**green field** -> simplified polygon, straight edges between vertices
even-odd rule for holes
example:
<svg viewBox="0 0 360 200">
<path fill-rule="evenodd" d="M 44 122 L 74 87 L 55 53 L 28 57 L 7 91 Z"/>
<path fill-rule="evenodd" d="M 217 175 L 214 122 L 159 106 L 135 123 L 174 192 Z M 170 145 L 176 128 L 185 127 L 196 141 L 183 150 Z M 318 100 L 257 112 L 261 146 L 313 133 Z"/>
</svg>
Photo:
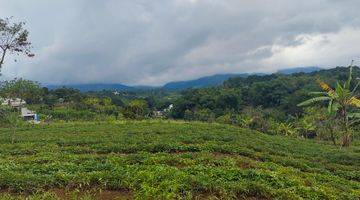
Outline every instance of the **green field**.
<svg viewBox="0 0 360 200">
<path fill-rule="evenodd" d="M 130 121 L 111 123 L 56 123 L 49 126 L 41 126 L 21 129 L 14 134 L 11 129 L 0 129 L 0 198 L 5 199 L 19 198 L 50 199 L 58 198 L 109 199 L 119 197 L 119 199 L 242 199 L 358 199 L 360 195 L 360 143 L 353 143 L 352 147 L 343 149 L 313 140 L 294 139 L 287 137 L 266 135 L 258 132 L 220 124 L 192 123 L 165 121 L 144 121 L 138 122 Z"/>
</svg>

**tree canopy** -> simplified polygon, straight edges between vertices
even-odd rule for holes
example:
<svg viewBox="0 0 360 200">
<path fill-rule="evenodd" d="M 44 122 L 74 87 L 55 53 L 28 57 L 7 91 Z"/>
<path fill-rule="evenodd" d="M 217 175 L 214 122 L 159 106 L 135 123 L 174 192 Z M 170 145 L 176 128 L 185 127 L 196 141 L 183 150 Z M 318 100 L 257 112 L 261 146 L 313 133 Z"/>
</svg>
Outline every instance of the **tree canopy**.
<svg viewBox="0 0 360 200">
<path fill-rule="evenodd" d="M 1 48 L 0 57 L 0 72 L 5 61 L 5 57 L 8 53 L 11 54 L 25 54 L 26 56 L 33 57 L 34 55 L 35 54 L 31 53 L 31 47 L 32 49 L 31 43 L 28 39 L 29 31 L 24 28 L 25 24 L 25 22 L 12 23 L 10 18 L 6 18 L 4 19 L 0 19 L 0 50 Z"/>
</svg>

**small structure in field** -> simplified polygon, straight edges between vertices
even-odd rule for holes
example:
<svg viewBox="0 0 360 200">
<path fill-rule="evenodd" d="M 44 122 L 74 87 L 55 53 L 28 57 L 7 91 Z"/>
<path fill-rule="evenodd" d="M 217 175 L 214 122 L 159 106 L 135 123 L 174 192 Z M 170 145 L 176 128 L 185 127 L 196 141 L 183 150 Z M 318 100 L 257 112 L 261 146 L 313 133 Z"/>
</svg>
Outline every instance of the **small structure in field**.
<svg viewBox="0 0 360 200">
<path fill-rule="evenodd" d="M 19 98 L 12 99 L 10 98 L 2 98 L 4 99 L 0 99 L 2 107 L 3 106 L 9 106 L 13 108 L 17 108 L 18 109 L 27 104 L 26 103 L 24 100 L 23 100 Z"/>
<path fill-rule="evenodd" d="M 35 122 L 39 121 L 38 116 L 36 113 L 36 112 L 30 110 L 25 107 L 23 108 L 21 108 L 21 116 L 24 120 L 29 121 L 37 121 Z"/>
<path fill-rule="evenodd" d="M 19 111 L 20 111 L 20 115 L 23 119 L 27 121 L 38 122 L 39 120 L 39 118 L 35 111 L 32 111 L 25 107 L 26 103 L 24 100 L 22 100 L 19 98 L 12 99 L 8 98 L 2 98 L 4 99 L 0 99 L 0 102 L 2 106 L 8 106 Z"/>
<path fill-rule="evenodd" d="M 174 105 L 172 104 L 170 104 L 167 108 L 162 111 L 167 112 L 169 112 L 173 109 Z"/>
<path fill-rule="evenodd" d="M 170 104 L 168 107 L 162 110 L 158 110 L 153 112 L 154 117 L 159 118 L 163 117 L 172 110 L 174 106 L 172 105 L 174 104 Z"/>
</svg>

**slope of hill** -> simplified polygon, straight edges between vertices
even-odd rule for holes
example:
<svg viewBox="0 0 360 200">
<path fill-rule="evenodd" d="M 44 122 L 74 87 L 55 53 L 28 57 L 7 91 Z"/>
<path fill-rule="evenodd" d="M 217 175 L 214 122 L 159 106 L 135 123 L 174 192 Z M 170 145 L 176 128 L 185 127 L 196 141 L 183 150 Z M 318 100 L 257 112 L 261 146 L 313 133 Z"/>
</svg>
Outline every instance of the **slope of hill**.
<svg viewBox="0 0 360 200">
<path fill-rule="evenodd" d="M 288 75 L 296 73 L 307 73 L 316 72 L 321 70 L 324 69 L 319 67 L 313 66 L 309 66 L 311 67 L 303 67 L 291 68 L 279 70 L 278 69 L 277 73 L 284 74 Z"/>
<path fill-rule="evenodd" d="M 55 89 L 59 88 L 64 87 L 72 88 L 80 90 L 82 92 L 94 91 L 111 90 L 126 91 L 130 90 L 134 90 L 135 88 L 133 87 L 121 84 L 72 84 L 68 85 L 46 85 L 47 88 L 51 89 Z"/>
<path fill-rule="evenodd" d="M 282 136 L 272 136 L 249 130 L 226 125 L 201 123 L 196 122 L 188 123 L 169 121 L 129 121 L 106 123 L 63 123 L 18 130 L 14 135 L 13 129 L 0 129 L 0 183 L 1 189 L 0 198 L 7 198 L 25 192 L 39 199 L 52 199 L 58 195 L 66 199 L 78 199 L 82 196 L 98 198 L 105 194 L 115 196 L 125 196 L 129 198 L 152 199 L 299 199 L 357 199 L 360 195 L 360 150 L 358 142 L 352 148 L 343 149 L 309 140 L 294 139 Z M 71 198 L 73 194 L 78 198 Z"/>
<path fill-rule="evenodd" d="M 250 74 L 218 74 L 216 75 L 204 77 L 194 80 L 185 81 L 173 82 L 168 83 L 163 86 L 164 89 L 173 90 L 179 90 L 191 88 L 198 88 L 214 86 L 220 85 L 226 80 L 233 77 L 246 77 Z"/>
<path fill-rule="evenodd" d="M 182 90 L 192 88 L 202 88 L 216 86 L 221 85 L 225 81 L 231 78 L 238 77 L 247 77 L 250 75 L 267 75 L 264 73 L 260 73 L 252 74 L 245 73 L 241 74 L 219 74 L 198 78 L 200 79 L 186 81 L 170 82 L 161 87 L 147 86 L 146 85 L 142 86 L 130 86 L 123 84 L 80 84 L 58 85 L 44 85 L 50 89 L 55 89 L 63 87 L 68 87 L 72 88 L 77 89 L 83 92 L 93 91 L 112 90 L 124 91 L 145 90 L 157 89 L 174 90 Z M 287 75 L 300 72 L 309 73 L 318 71 L 322 69 L 318 67 L 299 67 L 297 68 L 292 68 L 280 70 L 276 73 L 286 74 Z"/>
<path fill-rule="evenodd" d="M 173 82 L 168 83 L 163 86 L 164 89 L 175 90 L 181 90 L 191 88 L 201 88 L 215 86 L 221 85 L 224 81 L 228 80 L 229 78 L 240 77 L 244 78 L 249 76 L 250 75 L 266 75 L 265 73 L 261 73 L 251 74 L 245 73 L 243 74 L 218 74 L 211 76 L 204 77 L 194 80 L 185 81 Z M 318 71 L 322 70 L 322 68 L 316 67 L 298 67 L 296 68 L 290 68 L 277 71 L 277 73 L 284 74 L 288 75 L 301 72 L 305 73 L 309 73 Z"/>
</svg>

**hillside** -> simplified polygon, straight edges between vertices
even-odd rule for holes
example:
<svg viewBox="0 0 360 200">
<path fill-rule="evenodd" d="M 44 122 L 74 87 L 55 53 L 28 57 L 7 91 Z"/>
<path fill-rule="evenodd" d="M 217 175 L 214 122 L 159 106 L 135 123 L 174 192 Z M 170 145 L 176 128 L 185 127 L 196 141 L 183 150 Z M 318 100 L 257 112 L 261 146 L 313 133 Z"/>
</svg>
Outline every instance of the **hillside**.
<svg viewBox="0 0 360 200">
<path fill-rule="evenodd" d="M 199 88 L 215 86 L 220 85 L 226 80 L 233 77 L 246 77 L 249 75 L 247 74 L 218 74 L 216 75 L 204 77 L 194 80 L 185 81 L 173 82 L 168 83 L 163 86 L 164 89 L 173 90 L 181 90 L 191 88 Z"/>
<path fill-rule="evenodd" d="M 125 91 L 148 90 L 156 89 L 175 90 L 182 90 L 190 88 L 201 88 L 221 85 L 224 81 L 230 78 L 235 77 L 245 77 L 249 74 L 219 74 L 217 75 L 209 76 L 200 78 L 195 80 L 183 81 L 166 83 L 164 86 L 157 87 L 149 86 L 143 85 L 145 86 L 130 86 L 122 84 L 81 84 L 59 85 L 46 85 L 44 86 L 50 89 L 55 89 L 65 87 L 77 89 L 83 92 L 94 91 L 110 90 Z"/>
<path fill-rule="evenodd" d="M 251 75 L 256 75 L 260 76 L 267 75 L 264 73 L 259 73 L 253 74 L 244 73 L 240 74 L 218 74 L 211 76 L 202 77 L 198 79 L 185 81 L 173 82 L 168 83 L 163 86 L 163 89 L 174 90 L 182 90 L 192 88 L 202 88 L 221 85 L 222 83 L 231 78 L 235 78 L 236 77 L 241 78 L 245 78 Z M 310 67 L 300 67 L 290 68 L 279 70 L 276 73 L 282 74 L 289 75 L 297 73 L 309 73 L 316 72 L 322 70 L 322 68 L 312 66 Z"/>
<path fill-rule="evenodd" d="M 94 91 L 111 90 L 126 91 L 133 90 L 136 88 L 122 84 L 72 84 L 68 85 L 46 85 L 44 86 L 50 89 L 57 89 L 62 87 L 73 88 L 81 91 L 82 92 Z"/>
<path fill-rule="evenodd" d="M 307 73 L 316 72 L 322 70 L 323 68 L 313 66 L 311 67 L 302 67 L 292 68 L 280 70 L 277 71 L 277 73 L 284 74 L 288 75 L 296 73 Z"/>
<path fill-rule="evenodd" d="M 103 83 L 95 84 L 79 84 L 57 85 L 43 85 L 50 89 L 55 89 L 59 88 L 64 87 L 72 88 L 80 90 L 82 92 L 95 91 L 110 90 L 125 91 L 148 90 L 156 89 L 175 90 L 183 90 L 193 88 L 203 88 L 222 85 L 225 81 L 231 78 L 235 78 L 237 77 L 241 78 L 245 78 L 251 75 L 260 75 L 258 76 L 267 75 L 264 73 L 259 73 L 253 74 L 244 73 L 240 74 L 216 74 L 211 76 L 207 76 L 203 77 L 193 80 L 170 82 L 158 87 L 145 85 L 141 86 L 131 86 L 123 84 L 107 84 Z M 298 67 L 296 68 L 290 68 L 277 71 L 276 73 L 288 75 L 301 72 L 306 73 L 316 72 L 321 70 L 323 68 L 315 67 Z"/>
<path fill-rule="evenodd" d="M 193 122 L 189 123 L 169 121 L 128 121 L 112 123 L 61 123 L 27 129 L 23 128 L 14 135 L 12 129 L 0 129 L 0 184 L 1 192 L 0 197 L 5 198 L 32 194 L 31 197 L 52 199 L 57 198 L 85 198 L 110 199 L 116 196 L 121 196 L 125 199 L 139 198 L 164 199 L 185 198 L 192 199 L 199 198 L 260 199 L 355 199 L 360 196 L 360 150 L 358 142 L 346 150 L 313 141 L 296 139 L 280 136 L 271 136 L 246 129 L 240 129 L 233 126 Z"/>
</svg>

